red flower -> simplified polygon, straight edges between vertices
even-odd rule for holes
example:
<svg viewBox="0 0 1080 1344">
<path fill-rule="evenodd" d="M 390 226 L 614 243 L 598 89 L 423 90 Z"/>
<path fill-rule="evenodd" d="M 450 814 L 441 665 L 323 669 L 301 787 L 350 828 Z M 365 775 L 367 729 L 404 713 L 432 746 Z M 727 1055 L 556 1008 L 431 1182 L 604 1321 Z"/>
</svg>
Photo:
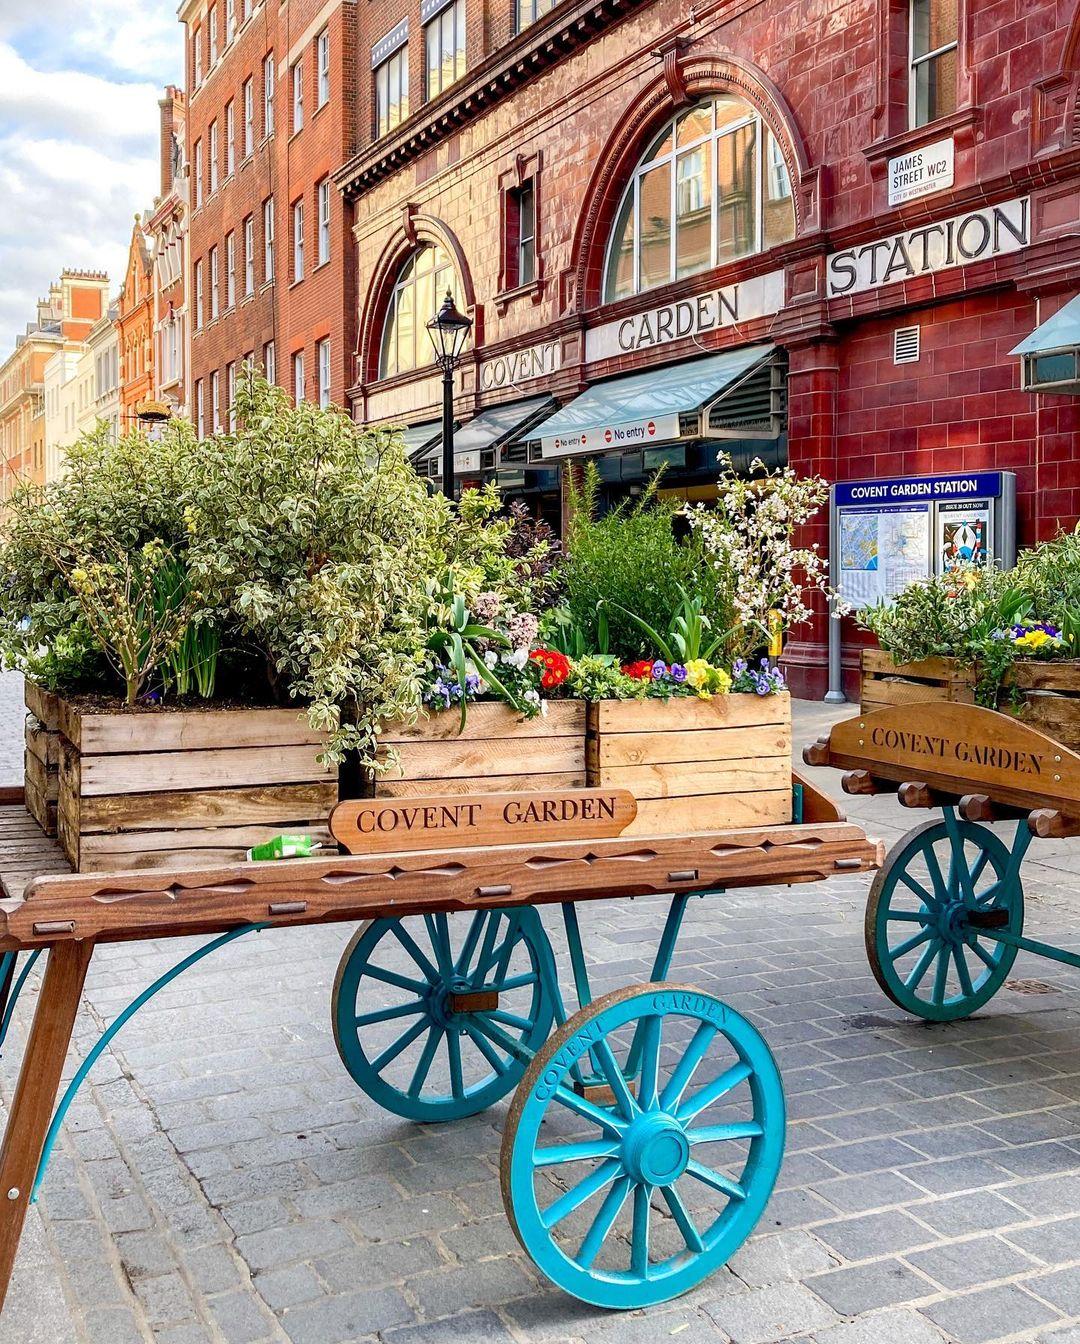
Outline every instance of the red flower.
<svg viewBox="0 0 1080 1344">
<path fill-rule="evenodd" d="M 652 660 L 639 660 L 623 665 L 621 669 L 624 674 L 634 680 L 651 680 L 653 664 Z"/>
<path fill-rule="evenodd" d="M 530 659 L 541 666 L 541 684 L 543 689 L 550 690 L 562 685 L 568 678 L 571 666 L 568 658 L 560 652 L 554 650 L 536 649 L 530 655 Z"/>
</svg>

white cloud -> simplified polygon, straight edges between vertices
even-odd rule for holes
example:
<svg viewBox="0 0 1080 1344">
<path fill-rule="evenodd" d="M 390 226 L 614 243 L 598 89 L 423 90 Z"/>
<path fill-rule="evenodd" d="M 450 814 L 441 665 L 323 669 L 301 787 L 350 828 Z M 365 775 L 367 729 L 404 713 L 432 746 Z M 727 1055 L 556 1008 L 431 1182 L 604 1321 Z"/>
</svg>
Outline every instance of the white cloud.
<svg viewBox="0 0 1080 1344">
<path fill-rule="evenodd" d="M 26 7 L 20 0 L 18 17 L 11 12 L 18 0 L 0 0 L 0 198 L 5 202 L 0 217 L 0 359 L 5 358 L 15 335 L 34 315 L 36 300 L 64 267 L 108 269 L 114 294 L 121 284 L 134 212 L 148 208 L 158 190 L 158 104 L 163 84 L 176 74 L 171 65 L 156 67 L 169 43 L 179 50 L 181 33 L 173 9 L 157 0 L 141 15 L 135 7 L 109 0 L 77 5 L 63 0 L 39 0 L 33 8 L 35 41 L 24 40 Z"/>
</svg>

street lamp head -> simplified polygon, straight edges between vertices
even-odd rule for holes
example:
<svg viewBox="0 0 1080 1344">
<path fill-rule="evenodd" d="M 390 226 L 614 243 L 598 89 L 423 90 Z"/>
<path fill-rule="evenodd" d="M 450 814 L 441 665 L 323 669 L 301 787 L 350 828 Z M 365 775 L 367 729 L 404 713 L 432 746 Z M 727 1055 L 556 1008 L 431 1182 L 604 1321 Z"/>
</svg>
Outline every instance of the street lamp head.
<svg viewBox="0 0 1080 1344">
<path fill-rule="evenodd" d="M 472 321 L 457 310 L 449 287 L 438 313 L 425 325 L 435 352 L 436 362 L 442 367 L 454 368 L 459 359 L 472 326 Z"/>
</svg>

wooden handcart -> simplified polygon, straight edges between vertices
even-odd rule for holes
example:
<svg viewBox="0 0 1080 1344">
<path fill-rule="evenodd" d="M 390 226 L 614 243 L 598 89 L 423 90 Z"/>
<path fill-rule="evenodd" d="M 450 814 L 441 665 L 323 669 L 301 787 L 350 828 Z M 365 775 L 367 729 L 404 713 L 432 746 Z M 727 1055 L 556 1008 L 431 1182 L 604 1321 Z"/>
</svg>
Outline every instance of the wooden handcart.
<svg viewBox="0 0 1080 1344">
<path fill-rule="evenodd" d="M 211 869 L 41 877 L 21 897 L 0 903 L 0 1014 L 10 1020 L 11 998 L 31 958 L 48 949 L 44 978 L 0 1154 L 0 1306 L 6 1291 L 28 1204 L 38 1186 L 65 1111 L 93 1063 L 135 1011 L 186 968 L 239 936 L 270 927 L 362 921 L 339 964 L 332 1001 L 333 1030 L 344 1065 L 360 1087 L 386 1109 L 414 1121 L 443 1121 L 473 1115 L 513 1092 L 502 1141 L 501 1178 L 506 1211 L 524 1249 L 550 1281 L 587 1302 L 614 1308 L 646 1307 L 685 1292 L 725 1262 L 751 1233 L 770 1197 L 783 1154 L 785 1123 L 782 1083 L 768 1046 L 751 1024 L 711 992 L 666 981 L 689 899 L 744 886 L 809 882 L 877 866 L 881 850 L 806 781 L 794 780 L 796 822 L 704 834 L 620 837 L 636 811 L 633 797 L 620 790 L 361 801 L 338 806 L 330 830 L 351 853 Z M 132 1000 L 86 1056 L 57 1106 L 56 1097 L 86 974 L 99 943 L 192 935 L 213 935 Z M 577 902 L 671 894 L 649 981 L 593 999 L 577 917 Z M 578 1009 L 566 1007 L 541 906 L 559 906 Z"/>
<path fill-rule="evenodd" d="M 908 1012 L 935 1022 L 966 1018 L 987 1003 L 1007 979 L 1020 950 L 1080 969 L 1080 954 L 1024 936 L 1022 865 L 1033 839 L 1080 836 L 1080 755 L 1045 733 L 1008 714 L 970 704 L 941 702 L 896 705 L 862 714 L 835 725 L 827 737 L 803 751 L 807 764 L 844 769 L 843 787 L 851 795 L 895 793 L 905 807 L 938 809 L 940 816 L 912 830 L 888 854 L 871 887 L 864 924 L 867 955 L 877 981 L 888 997 Z M 992 822 L 1016 822 L 1010 844 L 990 828 Z"/>
</svg>

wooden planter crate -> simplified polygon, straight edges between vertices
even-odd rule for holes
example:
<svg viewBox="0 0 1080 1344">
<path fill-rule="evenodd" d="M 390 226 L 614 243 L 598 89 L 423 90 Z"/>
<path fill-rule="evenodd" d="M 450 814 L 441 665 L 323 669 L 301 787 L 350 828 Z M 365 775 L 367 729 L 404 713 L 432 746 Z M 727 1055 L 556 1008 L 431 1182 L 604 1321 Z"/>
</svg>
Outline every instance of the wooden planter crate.
<svg viewBox="0 0 1080 1344">
<path fill-rule="evenodd" d="M 336 768 L 317 763 L 324 742 L 297 709 L 243 709 L 119 712 L 86 711 L 73 701 L 60 700 L 58 720 L 60 738 L 58 832 L 65 854 L 79 872 L 228 863 L 243 859 L 248 848 L 283 832 L 300 832 L 327 841 L 326 820 L 338 797 Z"/>
<path fill-rule="evenodd" d="M 465 730 L 459 733 L 461 715 L 454 709 L 419 718 L 416 724 L 386 728 L 379 741 L 397 755 L 398 763 L 371 783 L 375 797 L 403 797 L 584 787 L 586 783 L 585 756 L 585 706 L 583 701 L 549 701 L 546 714 L 525 720 L 504 703 L 482 702 L 469 706 Z"/>
<path fill-rule="evenodd" d="M 997 708 L 1043 731 L 1072 750 L 1080 751 L 1080 660 L 1021 660 L 1013 664 L 1001 687 Z M 974 703 L 978 670 L 947 658 L 937 658 L 909 664 L 896 664 L 886 652 L 866 649 L 862 656 L 861 707 L 864 713 L 887 706 L 934 702 Z"/>
<path fill-rule="evenodd" d="M 589 785 L 628 788 L 638 800 L 638 816 L 624 834 L 695 833 L 732 827 L 789 823 L 792 819 L 790 697 L 785 693 L 763 697 L 744 694 L 722 695 L 709 700 L 687 699 L 599 702 L 588 706 L 587 764 Z"/>
<path fill-rule="evenodd" d="M 864 649 L 862 653 L 860 699 L 863 713 L 887 706 L 934 702 L 974 703 L 974 693 L 977 675 L 975 670 L 950 658 L 931 658 L 908 664 L 897 664 L 888 653 L 878 649 Z"/>
<path fill-rule="evenodd" d="M 30 681 L 25 681 L 24 698 L 28 713 L 25 726 L 24 783 L 26 808 L 48 836 L 57 834 L 57 815 L 60 747 L 58 726 L 59 697 Z"/>
</svg>

